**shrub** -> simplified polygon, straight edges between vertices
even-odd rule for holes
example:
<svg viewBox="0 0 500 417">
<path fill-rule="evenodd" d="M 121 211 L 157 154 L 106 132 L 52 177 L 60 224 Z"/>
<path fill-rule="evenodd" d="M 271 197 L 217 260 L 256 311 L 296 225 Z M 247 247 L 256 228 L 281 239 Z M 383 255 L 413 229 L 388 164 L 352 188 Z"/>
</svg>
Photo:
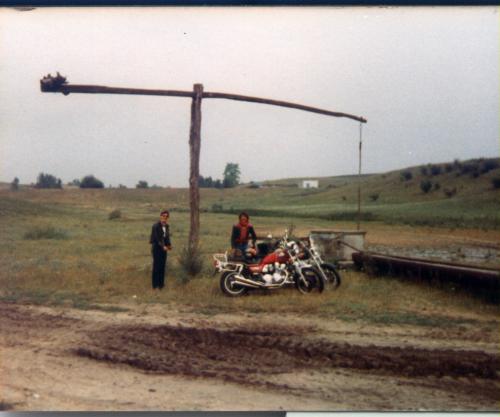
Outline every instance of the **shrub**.
<svg viewBox="0 0 500 417">
<path fill-rule="evenodd" d="M 109 213 L 108 218 L 110 220 L 117 219 L 121 218 L 122 213 L 121 212 L 119 209 L 115 209 Z"/>
<path fill-rule="evenodd" d="M 450 189 L 446 188 L 443 191 L 444 195 L 449 198 L 453 197 L 457 192 L 457 188 L 455 187 Z"/>
<path fill-rule="evenodd" d="M 474 175 L 474 172 L 478 172 L 479 170 L 479 164 L 477 161 L 473 161 L 461 165 L 460 173 L 463 174 L 469 174 Z"/>
<path fill-rule="evenodd" d="M 92 175 L 88 175 L 83 178 L 80 183 L 80 188 L 104 188 L 104 186 L 103 182 L 99 180 Z"/>
<path fill-rule="evenodd" d="M 442 170 L 442 168 L 438 165 L 431 165 L 430 168 L 430 172 L 432 176 L 436 176 L 441 174 Z"/>
<path fill-rule="evenodd" d="M 149 188 L 148 182 L 143 180 L 141 180 L 136 184 L 136 188 L 146 189 Z"/>
<path fill-rule="evenodd" d="M 377 201 L 380 195 L 379 193 L 373 193 L 369 195 L 370 199 L 373 201 Z"/>
<path fill-rule="evenodd" d="M 23 237 L 28 240 L 51 239 L 67 239 L 67 232 L 61 229 L 57 229 L 52 226 L 48 226 L 46 227 L 36 227 L 25 233 Z"/>
<path fill-rule="evenodd" d="M 19 180 L 16 176 L 13 181 L 12 181 L 10 185 L 10 189 L 13 191 L 17 191 L 19 188 Z"/>
<path fill-rule="evenodd" d="M 62 189 L 62 181 L 54 176 L 50 174 L 40 173 L 37 178 L 37 182 L 35 186 L 37 188 Z"/>
<path fill-rule="evenodd" d="M 400 177 L 402 181 L 406 181 L 411 180 L 413 176 L 411 171 L 403 171 L 402 173 L 401 171 Z"/>
<path fill-rule="evenodd" d="M 192 249 L 188 247 L 184 247 L 181 251 L 181 253 L 178 259 L 181 268 L 181 272 L 178 279 L 182 283 L 186 283 L 193 277 L 199 274 L 202 270 L 204 265 L 204 261 L 199 249 Z"/>
<path fill-rule="evenodd" d="M 500 188 L 500 177 L 496 177 L 491 180 L 492 182 L 493 187 L 496 189 Z"/>
<path fill-rule="evenodd" d="M 480 174 L 486 173 L 492 170 L 496 169 L 500 167 L 500 163 L 498 160 L 494 159 L 483 160 L 479 169 Z"/>
<path fill-rule="evenodd" d="M 433 187 L 434 190 L 439 190 L 440 188 L 440 183 L 438 182 L 436 182 Z"/>
<path fill-rule="evenodd" d="M 431 190 L 432 186 L 432 185 L 431 181 L 427 180 L 422 180 L 420 184 L 420 186 L 421 190 L 425 193 L 427 193 Z"/>
<path fill-rule="evenodd" d="M 426 176 L 427 174 L 428 176 L 428 170 L 426 166 L 422 166 L 421 168 L 420 166 L 420 170 L 421 174 Z"/>
<path fill-rule="evenodd" d="M 212 203 L 211 211 L 215 213 L 219 213 L 223 211 L 223 206 L 220 204 L 214 203 L 213 205 Z"/>
<path fill-rule="evenodd" d="M 453 169 L 455 167 L 451 164 L 445 164 L 444 168 L 446 173 L 450 173 Z"/>
</svg>

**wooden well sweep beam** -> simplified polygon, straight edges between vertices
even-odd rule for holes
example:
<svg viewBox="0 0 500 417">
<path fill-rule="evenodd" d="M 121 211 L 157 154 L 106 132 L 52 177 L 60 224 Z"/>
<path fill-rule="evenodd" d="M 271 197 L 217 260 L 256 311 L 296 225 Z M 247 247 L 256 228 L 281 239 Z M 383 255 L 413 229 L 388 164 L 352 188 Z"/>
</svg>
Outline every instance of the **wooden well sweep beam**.
<svg viewBox="0 0 500 417">
<path fill-rule="evenodd" d="M 42 92 L 59 92 L 67 95 L 71 93 L 98 94 L 140 95 L 182 97 L 193 98 L 197 95 L 192 91 L 168 90 L 110 87 L 94 85 L 63 84 L 52 88 L 44 88 L 42 84 Z M 216 92 L 203 92 L 201 98 L 225 99 L 271 105 L 301 110 L 334 117 L 343 117 L 358 121 L 362 123 L 367 123 L 366 119 L 362 117 L 340 112 L 336 112 L 310 106 L 278 100 L 268 99 L 257 97 Z"/>
<path fill-rule="evenodd" d="M 201 104 L 203 98 L 225 99 L 271 105 L 295 109 L 336 117 L 346 117 L 366 124 L 367 120 L 361 117 L 345 113 L 331 111 L 290 102 L 254 97 L 216 92 L 203 92 L 203 84 L 195 84 L 192 91 L 145 89 L 100 86 L 96 85 L 73 85 L 67 83 L 66 78 L 57 73 L 56 78 L 49 75 L 40 80 L 41 92 L 61 93 L 67 95 L 73 93 L 98 94 L 140 95 L 181 97 L 192 98 L 189 145 L 190 149 L 190 175 L 189 179 L 190 189 L 190 211 L 191 219 L 188 245 L 192 253 L 196 252 L 199 242 L 199 230 L 200 226 L 199 215 L 199 202 L 200 202 L 198 181 L 199 177 L 199 165 L 201 142 Z"/>
</svg>

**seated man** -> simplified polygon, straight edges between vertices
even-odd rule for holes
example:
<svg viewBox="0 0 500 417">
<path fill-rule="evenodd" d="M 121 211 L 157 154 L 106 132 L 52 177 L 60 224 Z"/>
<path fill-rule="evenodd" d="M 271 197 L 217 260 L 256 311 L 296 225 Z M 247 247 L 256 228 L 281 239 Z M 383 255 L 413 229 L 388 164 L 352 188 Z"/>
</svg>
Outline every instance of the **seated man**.
<svg viewBox="0 0 500 417">
<path fill-rule="evenodd" d="M 239 223 L 233 226 L 231 238 L 231 247 L 235 252 L 239 251 L 244 257 L 254 257 L 256 253 L 255 244 L 257 237 L 253 227 L 249 222 L 249 217 L 247 213 L 243 212 L 239 214 Z M 249 247 L 249 243 L 250 239 L 252 243 L 252 247 Z"/>
</svg>

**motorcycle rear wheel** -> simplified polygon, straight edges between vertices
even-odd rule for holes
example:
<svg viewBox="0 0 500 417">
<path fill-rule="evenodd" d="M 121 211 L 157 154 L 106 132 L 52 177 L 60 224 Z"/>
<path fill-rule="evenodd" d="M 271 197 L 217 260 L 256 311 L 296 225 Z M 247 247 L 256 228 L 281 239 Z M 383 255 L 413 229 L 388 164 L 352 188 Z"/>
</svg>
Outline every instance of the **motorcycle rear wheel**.
<svg viewBox="0 0 500 417">
<path fill-rule="evenodd" d="M 320 293 L 323 292 L 325 283 L 322 277 L 319 272 L 314 269 L 310 268 L 311 269 L 304 269 L 302 272 L 307 282 L 307 284 L 303 282 L 303 281 L 299 276 L 296 280 L 295 283 L 297 290 L 303 294 L 308 294 L 316 290 Z"/>
<path fill-rule="evenodd" d="M 341 278 L 340 274 L 334 266 L 330 264 L 321 264 L 321 267 L 325 275 L 326 275 L 327 281 L 326 283 L 329 288 L 334 290 L 340 286 L 341 282 Z"/>
<path fill-rule="evenodd" d="M 249 290 L 245 287 L 240 285 L 234 282 L 237 274 L 236 272 L 229 272 L 225 271 L 221 276 L 220 283 L 220 287 L 223 293 L 228 296 L 235 297 L 243 295 Z"/>
</svg>

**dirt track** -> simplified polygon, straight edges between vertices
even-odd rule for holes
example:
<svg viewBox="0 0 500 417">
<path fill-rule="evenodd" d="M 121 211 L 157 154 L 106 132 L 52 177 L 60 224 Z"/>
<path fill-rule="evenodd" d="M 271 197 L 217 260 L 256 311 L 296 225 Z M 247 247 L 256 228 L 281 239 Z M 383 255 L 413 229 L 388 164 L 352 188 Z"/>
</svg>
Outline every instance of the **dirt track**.
<svg viewBox="0 0 500 417">
<path fill-rule="evenodd" d="M 0 405 L 3 409 L 26 410 L 251 410 L 498 410 L 500 398 L 500 359 L 496 337 L 472 328 L 460 334 L 409 328 L 373 327 L 296 318 L 285 320 L 295 325 L 275 326 L 268 316 L 237 318 L 221 315 L 209 319 L 192 313 L 181 313 L 158 306 L 135 307 L 125 314 L 30 306 L 0 303 L 1 390 Z"/>
</svg>

